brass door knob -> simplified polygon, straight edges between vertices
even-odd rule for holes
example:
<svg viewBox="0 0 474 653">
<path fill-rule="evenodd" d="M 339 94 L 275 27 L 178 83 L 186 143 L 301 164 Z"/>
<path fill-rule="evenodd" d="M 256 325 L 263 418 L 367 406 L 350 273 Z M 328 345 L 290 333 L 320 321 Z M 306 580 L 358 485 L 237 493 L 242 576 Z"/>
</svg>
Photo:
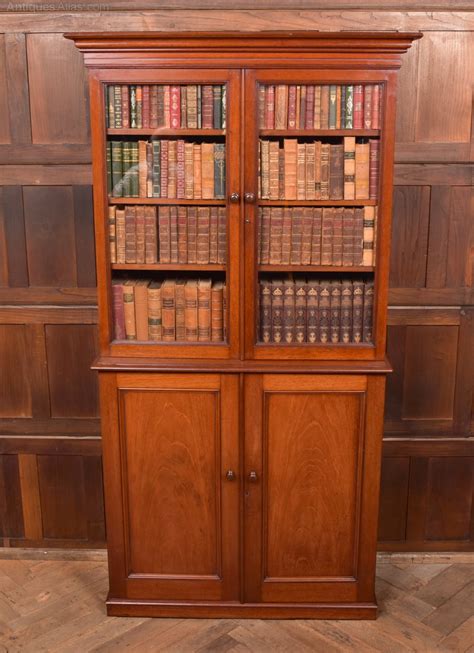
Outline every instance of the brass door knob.
<svg viewBox="0 0 474 653">
<path fill-rule="evenodd" d="M 244 196 L 246 202 L 249 203 L 254 203 L 256 198 L 254 193 L 250 192 L 246 192 Z"/>
<path fill-rule="evenodd" d="M 235 192 L 231 194 L 229 200 L 233 203 L 238 203 L 240 200 L 240 194 Z"/>
<path fill-rule="evenodd" d="M 228 470 L 226 474 L 226 479 L 230 481 L 235 480 L 236 476 L 233 470 Z"/>
<path fill-rule="evenodd" d="M 257 482 L 258 478 L 258 476 L 256 472 L 251 470 L 248 477 L 250 482 Z"/>
</svg>

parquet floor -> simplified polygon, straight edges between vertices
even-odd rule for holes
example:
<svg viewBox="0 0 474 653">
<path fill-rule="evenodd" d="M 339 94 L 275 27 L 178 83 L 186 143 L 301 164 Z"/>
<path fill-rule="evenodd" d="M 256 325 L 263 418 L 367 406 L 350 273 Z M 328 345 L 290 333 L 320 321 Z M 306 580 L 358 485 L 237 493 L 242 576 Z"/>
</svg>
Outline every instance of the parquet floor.
<svg viewBox="0 0 474 653">
<path fill-rule="evenodd" d="M 429 555 L 417 564 L 402 555 L 383 559 L 378 565 L 377 583 L 380 615 L 376 622 L 306 621 L 139 619 L 124 619 L 105 617 L 104 603 L 107 587 L 106 557 L 100 553 L 87 560 L 47 560 L 41 559 L 0 559 L 0 652 L 48 653 L 125 652 L 222 653 L 277 653 L 334 653 L 342 651 L 400 653 L 407 651 L 454 651 L 460 653 L 474 650 L 474 564 L 447 557 L 437 558 L 434 563 Z"/>
</svg>

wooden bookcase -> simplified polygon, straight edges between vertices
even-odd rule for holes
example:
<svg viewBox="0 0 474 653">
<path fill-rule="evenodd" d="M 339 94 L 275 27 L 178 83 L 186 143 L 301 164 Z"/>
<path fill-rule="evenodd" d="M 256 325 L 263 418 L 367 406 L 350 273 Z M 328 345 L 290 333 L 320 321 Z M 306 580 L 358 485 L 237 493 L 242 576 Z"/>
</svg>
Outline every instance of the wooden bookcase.
<svg viewBox="0 0 474 653">
<path fill-rule="evenodd" d="M 385 357 L 385 343 L 397 71 L 403 54 L 420 34 L 384 33 L 215 33 L 71 34 L 89 69 L 101 355 L 93 367 L 99 370 L 110 577 L 108 614 L 133 616 L 375 618 L 374 576 L 385 377 L 391 369 Z M 150 316 L 150 281 L 155 292 Z"/>
</svg>

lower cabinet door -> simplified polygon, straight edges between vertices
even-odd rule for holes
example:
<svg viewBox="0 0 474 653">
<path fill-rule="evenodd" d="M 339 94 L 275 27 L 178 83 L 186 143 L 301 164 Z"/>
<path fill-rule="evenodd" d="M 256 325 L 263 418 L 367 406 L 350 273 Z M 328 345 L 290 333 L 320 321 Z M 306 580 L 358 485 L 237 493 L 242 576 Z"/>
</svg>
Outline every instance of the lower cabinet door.
<svg viewBox="0 0 474 653">
<path fill-rule="evenodd" d="M 239 600 L 239 505 L 238 377 L 232 375 L 137 373 L 101 373 L 101 380 L 104 450 L 104 460 L 110 575 L 110 599 L 150 599 L 168 601 L 198 600 L 205 601 Z"/>
<path fill-rule="evenodd" d="M 308 603 L 321 602 L 351 602 L 370 603 L 374 601 L 374 577 L 384 382 L 383 377 L 320 375 L 275 375 L 248 375 L 245 384 L 245 524 L 244 547 L 245 571 L 245 601 L 250 602 Z"/>
</svg>

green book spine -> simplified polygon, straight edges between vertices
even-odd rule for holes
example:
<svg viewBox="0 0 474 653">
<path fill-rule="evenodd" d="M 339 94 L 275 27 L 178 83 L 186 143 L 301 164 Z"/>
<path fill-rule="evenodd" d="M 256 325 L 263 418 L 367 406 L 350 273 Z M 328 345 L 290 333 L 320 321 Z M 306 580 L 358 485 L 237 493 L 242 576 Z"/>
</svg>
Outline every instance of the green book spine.
<svg viewBox="0 0 474 653">
<path fill-rule="evenodd" d="M 213 129 L 221 129 L 222 121 L 222 85 L 213 85 Z"/>
<path fill-rule="evenodd" d="M 130 92 L 130 128 L 137 128 L 137 105 L 136 86 L 132 84 L 129 88 Z"/>
<path fill-rule="evenodd" d="M 225 197 L 225 148 L 224 144 L 214 144 L 214 181 L 215 195 L 216 199 L 221 199 Z"/>
<path fill-rule="evenodd" d="M 123 197 L 130 197 L 132 192 L 131 183 L 131 179 L 132 157 L 131 152 L 132 146 L 131 142 L 124 141 L 122 144 L 123 177 Z"/>
<path fill-rule="evenodd" d="M 342 86 L 341 89 L 341 123 L 340 127 L 341 129 L 345 129 L 345 122 L 346 100 L 346 86 Z"/>
<path fill-rule="evenodd" d="M 161 141 L 153 141 L 152 146 L 153 150 L 152 161 L 152 193 L 153 197 L 160 197 L 161 193 Z"/>
<path fill-rule="evenodd" d="M 117 84 L 114 88 L 114 128 L 122 128 L 122 104 L 121 87 Z"/>
<path fill-rule="evenodd" d="M 337 85 L 330 85 L 329 90 L 329 129 L 336 129 L 337 101 Z"/>
<path fill-rule="evenodd" d="M 112 187 L 113 189 L 112 180 L 112 164 L 111 143 L 107 141 L 106 148 L 106 159 L 107 181 L 107 189 L 109 196 L 112 192 Z"/>
<path fill-rule="evenodd" d="M 353 86 L 351 85 L 346 87 L 345 106 L 345 129 L 353 129 Z"/>
<path fill-rule="evenodd" d="M 197 125 L 199 129 L 202 128 L 202 85 L 198 85 L 197 88 Z"/>
<path fill-rule="evenodd" d="M 222 87 L 222 110 L 221 127 L 222 129 L 226 129 L 226 94 L 227 88 L 225 84 Z"/>
<path fill-rule="evenodd" d="M 112 197 L 123 197 L 123 169 L 122 146 L 122 141 L 112 141 L 111 144 L 112 177 Z"/>
<path fill-rule="evenodd" d="M 131 144 L 131 167 L 130 171 L 131 183 L 131 197 L 139 197 L 139 159 L 138 144 L 139 143 L 135 142 Z"/>
</svg>

